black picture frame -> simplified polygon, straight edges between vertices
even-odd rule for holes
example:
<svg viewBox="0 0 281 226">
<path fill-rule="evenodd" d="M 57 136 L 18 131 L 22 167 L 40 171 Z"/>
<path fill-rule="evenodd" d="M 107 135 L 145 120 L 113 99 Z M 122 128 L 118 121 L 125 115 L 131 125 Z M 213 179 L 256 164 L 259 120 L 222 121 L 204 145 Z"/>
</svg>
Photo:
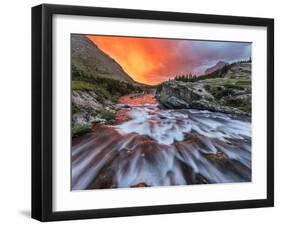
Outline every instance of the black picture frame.
<svg viewBox="0 0 281 226">
<path fill-rule="evenodd" d="M 58 5 L 43 4 L 32 8 L 32 218 L 42 221 L 49 221 L 113 217 L 158 214 L 203 211 L 266 207 L 274 206 L 274 19 L 260 18 L 229 16 L 196 14 L 172 12 L 151 11 L 124 9 Z M 54 14 L 74 15 L 119 18 L 190 22 L 232 25 L 263 26 L 267 28 L 267 95 L 267 114 L 267 198 L 254 200 L 217 202 L 186 204 L 176 204 L 156 206 L 86 210 L 78 210 L 58 212 L 53 212 L 52 207 L 53 198 L 52 191 L 52 111 L 53 110 L 52 95 L 52 19 Z"/>
</svg>

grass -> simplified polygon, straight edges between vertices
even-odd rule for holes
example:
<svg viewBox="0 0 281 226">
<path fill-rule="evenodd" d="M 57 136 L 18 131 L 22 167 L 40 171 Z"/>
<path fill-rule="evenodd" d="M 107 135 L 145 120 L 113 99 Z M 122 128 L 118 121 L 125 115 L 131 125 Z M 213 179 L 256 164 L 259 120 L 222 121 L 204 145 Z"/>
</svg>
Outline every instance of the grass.
<svg viewBox="0 0 281 226">
<path fill-rule="evenodd" d="M 238 80 L 236 83 L 236 85 L 245 86 L 251 86 L 251 80 L 249 79 L 247 80 Z"/>
<path fill-rule="evenodd" d="M 72 81 L 72 90 L 80 90 L 91 91 L 95 89 L 95 86 L 92 84 L 86 82 L 80 81 Z"/>
<path fill-rule="evenodd" d="M 112 96 L 109 91 L 105 89 L 97 84 L 95 84 L 83 81 L 72 81 L 72 90 L 75 91 L 93 91 L 97 94 L 99 102 L 103 102 L 105 98 L 106 99 L 110 100 L 114 102 L 116 101 L 116 97 Z"/>
<path fill-rule="evenodd" d="M 251 84 L 251 79 L 232 78 L 212 78 L 214 79 L 210 79 L 200 80 L 199 82 L 204 84 L 217 85 L 228 85 L 245 86 L 250 86 Z"/>
<path fill-rule="evenodd" d="M 77 137 L 82 136 L 82 135 L 91 131 L 91 126 L 89 125 L 77 125 L 73 127 L 72 130 L 72 137 Z"/>
<path fill-rule="evenodd" d="M 242 102 L 238 100 L 231 100 L 227 101 L 224 103 L 226 106 L 236 108 L 242 111 L 247 113 L 251 113 L 251 104 L 247 104 Z"/>
<path fill-rule="evenodd" d="M 72 71 L 72 88 L 73 92 L 82 91 L 93 91 L 98 95 L 98 99 L 102 104 L 105 100 L 109 100 L 115 104 L 121 96 L 126 95 L 133 92 L 138 92 L 142 91 L 141 88 L 127 82 L 115 79 L 112 79 L 117 76 L 109 74 L 106 78 L 97 71 L 92 71 L 91 74 L 86 73 L 87 70 L 79 70 L 76 66 L 72 65 L 73 66 Z"/>
<path fill-rule="evenodd" d="M 239 110 L 246 112 L 247 113 L 251 113 L 252 109 L 251 110 L 251 105 L 246 105 L 238 108 L 241 109 Z"/>
</svg>

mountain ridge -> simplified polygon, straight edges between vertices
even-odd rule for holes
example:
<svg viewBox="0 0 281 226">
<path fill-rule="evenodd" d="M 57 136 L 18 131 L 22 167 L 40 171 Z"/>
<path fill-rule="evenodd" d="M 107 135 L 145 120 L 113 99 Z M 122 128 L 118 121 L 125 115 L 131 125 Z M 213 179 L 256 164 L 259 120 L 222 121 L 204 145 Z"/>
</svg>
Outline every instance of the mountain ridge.
<svg viewBox="0 0 281 226">
<path fill-rule="evenodd" d="M 90 40 L 87 36 L 78 34 L 71 34 L 71 51 L 72 69 L 83 73 L 87 77 L 99 77 L 113 79 L 123 81 L 134 84 L 135 82 L 114 59 L 104 52 L 98 48 L 98 46 Z"/>
</svg>

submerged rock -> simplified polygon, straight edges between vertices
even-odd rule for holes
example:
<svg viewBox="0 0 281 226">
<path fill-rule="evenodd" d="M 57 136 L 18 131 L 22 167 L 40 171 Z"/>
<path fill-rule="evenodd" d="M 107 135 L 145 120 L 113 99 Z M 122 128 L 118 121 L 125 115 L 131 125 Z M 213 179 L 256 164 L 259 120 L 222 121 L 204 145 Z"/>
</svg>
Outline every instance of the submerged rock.
<svg viewBox="0 0 281 226">
<path fill-rule="evenodd" d="M 145 183 L 138 183 L 138 184 L 131 186 L 137 188 L 150 187 Z"/>
</svg>

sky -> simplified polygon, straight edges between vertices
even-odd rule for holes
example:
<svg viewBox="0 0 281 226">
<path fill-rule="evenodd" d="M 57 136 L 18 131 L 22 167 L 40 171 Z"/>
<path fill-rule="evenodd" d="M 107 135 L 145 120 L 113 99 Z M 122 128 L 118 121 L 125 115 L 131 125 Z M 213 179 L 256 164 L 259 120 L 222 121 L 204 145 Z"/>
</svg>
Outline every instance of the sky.
<svg viewBox="0 0 281 226">
<path fill-rule="evenodd" d="M 190 40 L 166 39 L 144 38 L 109 36 L 100 36 L 88 35 L 88 38 L 96 44 L 100 49 L 106 53 L 121 65 L 122 67 L 135 81 L 147 84 L 154 85 L 173 78 L 177 75 L 187 74 L 190 73 L 198 75 L 203 75 L 206 69 L 213 66 L 219 61 L 224 61 L 229 63 L 240 60 L 245 60 L 251 58 L 251 43 L 233 42 Z"/>
</svg>

